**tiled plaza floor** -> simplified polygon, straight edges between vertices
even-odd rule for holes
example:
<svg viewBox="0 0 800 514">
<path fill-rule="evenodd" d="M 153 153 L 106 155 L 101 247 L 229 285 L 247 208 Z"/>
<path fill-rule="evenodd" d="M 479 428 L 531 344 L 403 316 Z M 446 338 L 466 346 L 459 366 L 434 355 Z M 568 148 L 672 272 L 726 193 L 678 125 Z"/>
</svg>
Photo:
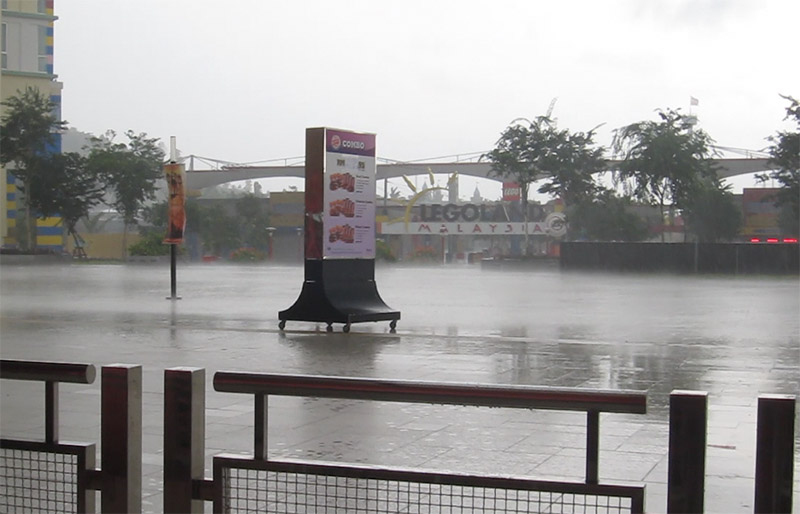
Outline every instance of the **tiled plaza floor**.
<svg viewBox="0 0 800 514">
<path fill-rule="evenodd" d="M 301 267 L 186 266 L 179 271 L 179 301 L 167 301 L 169 271 L 157 266 L 68 265 L 64 266 L 4 266 L 0 271 L 0 358 L 94 363 L 130 363 L 143 365 L 143 507 L 148 513 L 162 510 L 163 370 L 177 365 L 206 368 L 207 393 L 206 428 L 207 477 L 214 453 L 253 451 L 253 405 L 250 396 L 215 392 L 210 382 L 218 370 L 295 373 L 437 381 L 637 390 L 649 393 L 647 415 L 601 415 L 600 480 L 646 484 L 646 507 L 649 512 L 665 512 L 668 393 L 678 388 L 709 392 L 706 510 L 710 512 L 753 512 L 756 402 L 761 393 L 798 394 L 800 378 L 800 286 L 796 277 L 690 277 L 563 274 L 556 270 L 533 272 L 487 272 L 476 267 L 378 268 L 376 276 L 383 300 L 403 314 L 395 334 L 383 323 L 354 325 L 350 333 L 326 333 L 324 325 L 289 322 L 285 332 L 278 331 L 277 312 L 290 306 L 302 283 Z M 270 401 L 269 451 L 272 456 L 469 472 L 580 480 L 584 474 L 585 415 L 559 412 L 315 399 L 277 398 Z M 3 380 L 0 431 L 4 437 L 43 438 L 43 385 Z M 99 379 L 93 385 L 61 385 L 61 439 L 99 442 Z M 795 505 L 800 487 L 800 473 L 795 472 Z"/>
</svg>

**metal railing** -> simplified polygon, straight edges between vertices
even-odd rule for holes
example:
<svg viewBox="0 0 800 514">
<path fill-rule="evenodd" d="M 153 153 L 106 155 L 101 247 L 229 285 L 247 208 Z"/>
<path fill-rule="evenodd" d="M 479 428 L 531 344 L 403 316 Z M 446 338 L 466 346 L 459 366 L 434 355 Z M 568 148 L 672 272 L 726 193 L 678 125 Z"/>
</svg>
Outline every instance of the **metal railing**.
<svg viewBox="0 0 800 514">
<path fill-rule="evenodd" d="M 644 512 L 644 487 L 602 483 L 598 481 L 599 453 L 599 413 L 646 413 L 646 393 L 636 392 L 438 383 L 296 375 L 219 372 L 214 375 L 214 389 L 221 392 L 252 394 L 255 400 L 254 453 L 252 460 L 236 456 L 219 456 L 214 458 L 214 477 L 212 483 L 198 488 L 204 499 L 213 499 L 215 512 L 295 509 L 299 501 L 312 510 L 323 507 L 338 511 L 393 512 L 400 507 L 482 512 L 514 512 L 550 508 L 554 505 L 596 509 L 600 512 Z M 574 411 L 587 412 L 585 482 L 569 482 L 481 476 L 323 463 L 267 459 L 267 402 L 270 395 L 473 406 Z"/>
<path fill-rule="evenodd" d="M 544 511 L 641 512 L 644 508 L 644 487 L 600 483 L 598 479 L 599 412 L 645 413 L 645 393 L 633 392 L 437 383 L 293 375 L 222 372 L 215 374 L 214 385 L 216 391 L 254 395 L 254 456 L 214 456 L 212 479 L 204 478 L 205 422 L 205 370 L 201 368 L 173 368 L 165 370 L 164 425 L 164 512 L 203 512 L 204 502 L 211 501 L 215 512 L 247 511 L 308 512 L 397 512 L 406 509 L 419 512 L 525 512 Z M 267 411 L 269 395 L 476 406 L 583 411 L 587 416 L 585 481 L 567 482 L 422 471 L 337 463 L 269 459 L 267 455 Z M 142 485 L 141 466 L 141 365 L 114 365 L 102 367 L 101 402 L 102 469 L 95 469 L 95 443 L 67 443 L 59 440 L 59 383 L 91 384 L 95 379 L 95 367 L 85 364 L 0 360 L 0 378 L 45 383 L 44 441 L 0 438 L 0 511 L 49 512 L 95 512 L 94 491 L 101 491 L 101 512 L 141 512 Z M 707 393 L 694 391 L 675 391 L 670 395 L 667 512 L 704 512 L 707 417 Z M 792 512 L 796 399 L 794 395 L 760 395 L 758 401 L 755 474 L 755 512 Z"/>
<path fill-rule="evenodd" d="M 59 383 L 92 384 L 97 372 L 92 364 L 84 364 L 24 361 L 0 359 L 0 378 L 4 379 L 45 382 L 45 406 L 44 441 L 0 438 L 0 512 L 95 512 L 95 490 L 101 491 L 101 512 L 141 512 L 141 366 L 120 364 L 103 367 L 101 371 L 101 439 L 103 446 L 100 469 L 96 469 L 96 443 L 67 443 L 59 441 Z"/>
</svg>

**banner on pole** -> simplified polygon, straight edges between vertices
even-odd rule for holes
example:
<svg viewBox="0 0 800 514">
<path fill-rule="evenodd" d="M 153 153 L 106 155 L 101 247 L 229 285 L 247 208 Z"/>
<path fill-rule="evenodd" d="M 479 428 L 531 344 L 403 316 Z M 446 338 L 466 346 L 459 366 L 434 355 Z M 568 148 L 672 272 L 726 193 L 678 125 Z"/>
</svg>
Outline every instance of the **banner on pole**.
<svg viewBox="0 0 800 514">
<path fill-rule="evenodd" d="M 167 233 L 163 243 L 172 244 L 181 244 L 183 240 L 186 219 L 185 218 L 185 191 L 184 168 L 183 164 L 170 163 L 164 166 L 166 180 L 168 187 L 168 222 Z"/>
</svg>

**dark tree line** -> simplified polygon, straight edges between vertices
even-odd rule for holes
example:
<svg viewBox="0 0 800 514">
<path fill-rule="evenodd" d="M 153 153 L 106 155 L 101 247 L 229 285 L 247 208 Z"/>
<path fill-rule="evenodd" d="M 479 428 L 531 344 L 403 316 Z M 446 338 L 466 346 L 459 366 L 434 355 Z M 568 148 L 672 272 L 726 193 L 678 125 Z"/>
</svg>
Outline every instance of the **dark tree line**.
<svg viewBox="0 0 800 514">
<path fill-rule="evenodd" d="M 613 172 L 613 188 L 608 188 L 597 182 L 598 172 L 608 169 L 604 156 L 606 149 L 595 144 L 593 131 L 582 133 L 559 129 L 554 121 L 547 117 L 516 120 L 503 131 L 494 149 L 483 156 L 492 163 L 494 176 L 520 183 L 524 205 L 532 183 L 542 180 L 538 191 L 560 197 L 565 203 L 569 226 L 568 238 L 637 241 L 648 237 L 645 222 L 630 211 L 633 204 L 658 207 L 662 220 L 679 212 L 684 218 L 687 230 L 696 240 L 707 242 L 732 240 L 738 235 L 742 222 L 741 213 L 729 188 L 720 181 L 713 166 L 713 140 L 706 132 L 695 127 L 696 119 L 677 110 L 659 110 L 655 121 L 649 120 L 630 124 L 614 131 L 611 153 L 620 159 L 620 164 Z M 770 138 L 772 162 L 779 169 L 761 178 L 780 182 L 782 188 L 774 201 L 787 213 L 784 229 L 793 235 L 798 233 L 800 190 L 798 174 L 800 154 L 800 137 L 799 132 L 781 132 Z M 800 130 L 800 107 L 794 98 L 784 97 L 791 102 L 786 117 L 796 121 Z"/>
<path fill-rule="evenodd" d="M 797 99 L 790 96 L 782 96 L 789 102 L 784 119 L 792 121 L 795 125 L 795 131 L 780 131 L 775 135 L 766 139 L 771 143 L 769 150 L 771 163 L 776 166 L 776 170 L 768 174 L 763 174 L 758 177 L 761 181 L 776 180 L 781 186 L 780 190 L 774 200 L 781 207 L 780 220 L 781 228 L 789 234 L 800 235 L 800 105 Z"/>
<path fill-rule="evenodd" d="M 607 169 L 606 149 L 594 143 L 594 130 L 580 133 L 558 128 L 557 123 L 548 117 L 515 121 L 503 131 L 494 149 L 483 156 L 492 163 L 494 176 L 519 182 L 522 190 L 523 211 L 527 217 L 527 197 L 533 181 L 542 180 L 538 191 L 561 197 L 567 206 L 570 238 L 641 240 L 647 236 L 643 221 L 629 211 L 632 204 L 657 206 L 663 215 L 681 212 L 690 233 L 699 241 L 730 240 L 737 235 L 742 220 L 729 189 L 720 182 L 713 168 L 713 141 L 705 131 L 695 128 L 695 120 L 677 110 L 656 111 L 659 119 L 634 123 L 616 130 L 611 150 L 622 162 L 614 172 L 615 188 L 607 188 L 597 181 L 598 172 Z M 143 206 L 155 198 L 156 181 L 163 176 L 164 153 L 156 138 L 149 138 L 145 133 L 125 132 L 126 142 L 120 142 L 113 131 L 93 140 L 86 155 L 55 152 L 56 135 L 65 129 L 67 122 L 57 119 L 53 102 L 36 88 L 29 88 L 1 103 L 5 108 L 0 127 L 0 162 L 16 179 L 24 200 L 24 215 L 15 235 L 21 245 L 35 250 L 35 219 L 60 215 L 69 234 L 75 234 L 76 223 L 103 202 L 121 213 L 126 227 L 135 225 Z M 787 96 L 786 118 L 796 123 L 797 131 L 782 131 L 769 138 L 771 160 L 776 170 L 759 178 L 776 181 L 782 186 L 774 201 L 783 209 L 782 226 L 789 233 L 797 235 L 800 215 L 800 108 L 797 99 Z M 267 218 L 248 200 L 242 201 L 235 216 L 221 210 L 195 213 L 204 228 L 203 242 L 214 251 L 242 243 L 261 245 L 266 241 Z M 241 225 L 237 230 L 222 230 L 234 223 Z"/>
<path fill-rule="evenodd" d="M 224 201 L 203 201 L 193 198 L 188 199 L 185 206 L 187 219 L 186 234 L 197 234 L 206 253 L 218 256 L 228 255 L 232 251 L 243 248 L 251 248 L 265 254 L 269 251 L 270 239 L 268 230 L 269 224 L 269 215 L 264 200 L 252 194 L 246 194 L 237 198 Z M 130 248 L 132 252 L 147 255 L 166 255 L 169 251 L 168 247 L 162 243 L 168 220 L 167 201 L 152 204 L 143 210 L 142 217 L 145 224 L 139 229 L 144 239 Z"/>
</svg>

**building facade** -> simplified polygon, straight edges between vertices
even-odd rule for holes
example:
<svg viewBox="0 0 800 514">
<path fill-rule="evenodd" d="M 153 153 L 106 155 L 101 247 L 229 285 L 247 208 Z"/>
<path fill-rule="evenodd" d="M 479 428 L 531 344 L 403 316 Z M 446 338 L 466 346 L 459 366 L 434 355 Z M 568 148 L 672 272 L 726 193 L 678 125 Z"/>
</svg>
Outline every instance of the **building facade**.
<svg viewBox="0 0 800 514">
<path fill-rule="evenodd" d="M 4 101 L 32 87 L 47 95 L 56 106 L 56 116 L 60 119 L 61 94 L 62 86 L 54 72 L 54 25 L 57 18 L 54 14 L 54 0 L 2 0 L 2 9 L 0 13 L 2 58 L 0 69 L 0 101 Z M 0 182 L 5 190 L 0 199 L 0 235 L 3 247 L 16 247 L 18 243 L 17 231 L 23 224 L 21 206 L 24 199 L 12 170 L 0 169 Z M 37 219 L 37 248 L 61 252 L 64 246 L 64 231 L 60 218 Z M 62 150 L 59 136 L 53 150 L 57 152 Z"/>
</svg>

